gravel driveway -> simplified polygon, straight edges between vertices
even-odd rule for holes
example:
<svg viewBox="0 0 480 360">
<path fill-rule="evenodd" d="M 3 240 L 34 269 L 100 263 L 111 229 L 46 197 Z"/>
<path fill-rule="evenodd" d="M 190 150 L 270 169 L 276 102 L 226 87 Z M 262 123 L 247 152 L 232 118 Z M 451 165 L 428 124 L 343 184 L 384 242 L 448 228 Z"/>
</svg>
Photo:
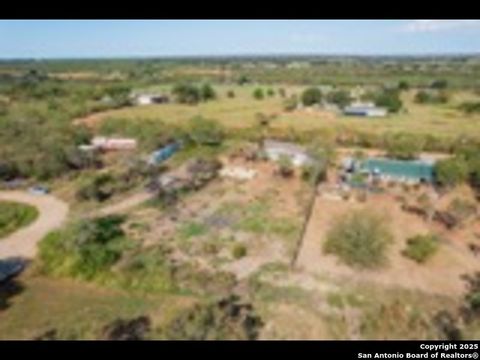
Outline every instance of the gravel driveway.
<svg viewBox="0 0 480 360">
<path fill-rule="evenodd" d="M 37 243 L 50 231 L 61 226 L 68 214 L 68 206 L 67 204 L 51 195 L 34 195 L 20 191 L 0 191 L 0 200 L 11 201 L 28 204 L 36 207 L 39 212 L 39 216 L 33 223 L 26 227 L 19 230 L 4 238 L 0 239 L 0 259 L 4 259 L 13 257 L 32 258 L 36 255 Z"/>
</svg>

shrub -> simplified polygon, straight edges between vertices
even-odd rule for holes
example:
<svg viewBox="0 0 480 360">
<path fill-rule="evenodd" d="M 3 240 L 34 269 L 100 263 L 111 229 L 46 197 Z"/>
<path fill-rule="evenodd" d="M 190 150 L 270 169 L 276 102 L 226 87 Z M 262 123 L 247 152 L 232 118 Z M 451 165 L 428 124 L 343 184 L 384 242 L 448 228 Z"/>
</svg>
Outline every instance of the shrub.
<svg viewBox="0 0 480 360">
<path fill-rule="evenodd" d="M 206 101 L 215 99 L 217 96 L 213 88 L 210 84 L 206 83 L 202 85 L 199 90 L 200 94 L 200 98 L 202 101 Z"/>
<path fill-rule="evenodd" d="M 327 239 L 324 245 L 324 251 L 329 254 L 333 254 L 337 256 L 346 264 L 354 267 L 363 268 L 375 268 L 385 264 L 386 260 L 385 253 L 389 244 L 392 242 L 392 236 L 390 231 L 383 218 L 376 214 L 367 210 L 356 210 L 348 213 L 336 221 L 327 233 Z"/>
<path fill-rule="evenodd" d="M 466 113 L 466 114 L 470 114 L 479 113 L 480 111 L 480 102 L 476 101 L 471 101 L 467 102 L 463 102 L 463 103 L 459 105 L 459 109 Z"/>
<path fill-rule="evenodd" d="M 262 88 L 256 88 L 253 93 L 254 100 L 255 99 L 257 100 L 261 100 L 265 98 L 264 92 Z"/>
<path fill-rule="evenodd" d="M 202 99 L 202 95 L 200 89 L 194 85 L 182 83 L 183 84 L 178 84 L 173 87 L 172 92 L 176 99 L 179 103 L 190 104 L 196 104 Z"/>
<path fill-rule="evenodd" d="M 322 95 L 321 90 L 315 87 L 311 87 L 306 89 L 305 89 L 302 94 L 301 99 L 304 106 L 311 106 L 320 103 L 322 99 Z"/>
<path fill-rule="evenodd" d="M 268 88 L 267 91 L 267 96 L 272 97 L 275 95 L 275 91 L 271 88 Z"/>
<path fill-rule="evenodd" d="M 438 79 L 433 81 L 430 86 L 433 89 L 444 89 L 448 87 L 448 83 L 446 80 L 442 79 Z"/>
<path fill-rule="evenodd" d="M 375 105 L 386 108 L 389 112 L 396 113 L 401 109 L 403 105 L 397 90 L 384 90 L 380 93 L 375 95 L 374 99 Z"/>
<path fill-rule="evenodd" d="M 124 250 L 130 246 L 121 226 L 125 218 L 118 216 L 108 216 L 89 220 L 82 220 L 62 230 L 52 232 L 45 237 L 40 244 L 41 269 L 49 274 L 64 276 L 70 276 L 90 280 L 100 275 L 108 269 L 119 260 Z"/>
<path fill-rule="evenodd" d="M 446 92 L 436 92 L 418 91 L 415 96 L 414 101 L 420 104 L 442 104 L 447 103 L 449 99 L 448 96 Z"/>
<path fill-rule="evenodd" d="M 435 165 L 434 171 L 436 180 L 440 185 L 445 186 L 454 186 L 461 183 L 467 181 L 469 173 L 468 165 L 463 157 L 455 156 L 455 157 L 442 160 L 438 161 Z"/>
<path fill-rule="evenodd" d="M 78 190 L 76 194 L 77 198 L 81 200 L 94 200 L 100 202 L 104 201 L 110 198 L 115 192 L 116 180 L 112 174 L 101 174 L 96 176 Z"/>
<path fill-rule="evenodd" d="M 235 98 L 235 92 L 232 90 L 228 90 L 227 93 L 227 97 L 230 98 Z"/>
<path fill-rule="evenodd" d="M 160 329 L 160 337 L 169 340 L 253 340 L 257 338 L 260 330 L 263 325 L 261 318 L 257 315 L 251 304 L 240 302 L 240 299 L 236 296 L 231 295 L 218 301 L 201 304 L 197 304 L 191 308 L 181 312 L 171 321 L 167 325 Z"/>
<path fill-rule="evenodd" d="M 438 249 L 439 241 L 438 236 L 431 234 L 426 235 L 418 235 L 408 239 L 407 242 L 407 248 L 402 252 L 405 256 L 419 263 L 424 263 L 436 253 Z"/>
<path fill-rule="evenodd" d="M 233 248 L 232 249 L 232 255 L 234 259 L 239 259 L 245 257 L 247 254 L 247 249 L 245 245 L 243 244 L 235 244 Z"/>
<path fill-rule="evenodd" d="M 397 133 L 395 134 L 388 134 L 386 138 L 386 144 L 387 156 L 397 159 L 404 160 L 408 160 L 415 159 L 422 150 L 423 148 L 423 143 L 422 139 L 410 134 L 404 133 Z"/>
<path fill-rule="evenodd" d="M 219 145 L 223 140 L 225 132 L 222 126 L 216 121 L 198 116 L 190 119 L 188 126 L 188 131 L 189 137 L 195 145 Z"/>
<path fill-rule="evenodd" d="M 348 105 L 351 101 L 352 100 L 350 96 L 349 92 L 348 92 L 344 90 L 337 90 L 332 92 L 327 95 L 327 100 L 331 103 L 335 104 L 342 108 Z"/>
</svg>

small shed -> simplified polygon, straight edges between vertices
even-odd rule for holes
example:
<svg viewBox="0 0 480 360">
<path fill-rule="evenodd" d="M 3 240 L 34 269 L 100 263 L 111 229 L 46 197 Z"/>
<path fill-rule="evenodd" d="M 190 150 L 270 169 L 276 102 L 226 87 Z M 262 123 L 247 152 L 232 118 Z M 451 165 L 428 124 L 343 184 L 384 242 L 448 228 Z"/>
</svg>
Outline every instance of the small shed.
<svg viewBox="0 0 480 360">
<path fill-rule="evenodd" d="M 382 107 L 378 107 L 373 104 L 369 103 L 355 103 L 345 107 L 343 111 L 344 115 L 350 116 L 373 117 L 385 117 L 388 113 L 387 109 Z"/>
<path fill-rule="evenodd" d="M 311 164 L 313 161 L 311 157 L 307 154 L 304 148 L 295 144 L 291 143 L 272 140 L 266 140 L 264 143 L 264 150 L 268 158 L 272 160 L 277 161 L 283 156 L 287 156 L 292 162 L 293 166 L 301 166 Z"/>
</svg>

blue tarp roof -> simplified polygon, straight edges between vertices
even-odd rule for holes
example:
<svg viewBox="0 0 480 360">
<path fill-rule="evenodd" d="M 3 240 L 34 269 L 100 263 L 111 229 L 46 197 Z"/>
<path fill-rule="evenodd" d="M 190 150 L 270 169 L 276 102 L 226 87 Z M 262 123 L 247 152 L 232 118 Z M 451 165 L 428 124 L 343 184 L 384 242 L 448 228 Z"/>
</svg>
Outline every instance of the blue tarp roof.
<svg viewBox="0 0 480 360">
<path fill-rule="evenodd" d="M 400 177 L 415 180 L 433 181 L 434 173 L 434 164 L 418 160 L 408 161 L 373 158 L 369 158 L 361 163 L 360 167 L 362 170 L 366 170 L 373 173 L 377 172 L 382 175 L 387 175 L 395 177 Z"/>
</svg>

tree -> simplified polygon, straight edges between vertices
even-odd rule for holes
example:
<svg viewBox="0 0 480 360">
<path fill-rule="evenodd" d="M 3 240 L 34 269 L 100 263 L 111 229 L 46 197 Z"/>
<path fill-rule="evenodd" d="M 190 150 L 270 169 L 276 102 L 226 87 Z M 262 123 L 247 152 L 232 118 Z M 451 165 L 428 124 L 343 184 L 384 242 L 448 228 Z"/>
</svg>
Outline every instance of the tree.
<svg viewBox="0 0 480 360">
<path fill-rule="evenodd" d="M 264 98 L 264 92 L 262 88 L 256 88 L 253 93 L 253 95 L 254 99 L 259 100 L 265 99 Z"/>
<path fill-rule="evenodd" d="M 446 80 L 442 79 L 438 79 L 433 81 L 430 86 L 433 89 L 444 89 L 448 87 L 448 83 Z"/>
<path fill-rule="evenodd" d="M 172 92 L 176 99 L 179 103 L 190 104 L 197 104 L 201 99 L 201 94 L 200 90 L 196 87 L 190 84 L 186 84 L 182 83 L 183 84 L 178 84 L 174 86 Z"/>
<path fill-rule="evenodd" d="M 386 140 L 386 147 L 388 156 L 396 159 L 405 160 L 410 160 L 416 158 L 423 148 L 423 143 L 422 139 L 410 134 L 404 133 L 399 133 L 391 135 L 387 135 Z"/>
<path fill-rule="evenodd" d="M 469 173 L 468 165 L 464 158 L 459 156 L 438 161 L 435 165 L 434 171 L 436 180 L 440 185 L 445 186 L 453 186 L 467 181 Z"/>
<path fill-rule="evenodd" d="M 399 96 L 399 91 L 390 89 L 386 89 L 374 96 L 374 101 L 376 105 L 382 107 L 386 108 L 389 112 L 396 113 L 401 109 L 403 105 L 401 100 Z"/>
<path fill-rule="evenodd" d="M 216 98 L 216 94 L 213 88 L 210 84 L 206 83 L 202 85 L 200 89 L 200 98 L 204 101 L 212 100 Z"/>
<path fill-rule="evenodd" d="M 240 76 L 237 81 L 238 85 L 244 85 L 250 82 L 250 79 L 245 75 L 240 75 Z"/>
<path fill-rule="evenodd" d="M 347 91 L 343 90 L 337 90 L 332 92 L 327 95 L 327 100 L 331 103 L 335 104 L 342 108 L 350 104 L 351 100 L 352 100 L 349 93 Z"/>
<path fill-rule="evenodd" d="M 216 121 L 197 116 L 189 120 L 189 138 L 197 145 L 216 145 L 220 144 L 223 140 L 224 136 L 224 130 L 222 126 Z"/>
<path fill-rule="evenodd" d="M 333 254 L 337 256 L 345 263 L 353 267 L 364 268 L 375 268 L 386 264 L 386 251 L 393 238 L 389 228 L 381 216 L 367 210 L 353 210 L 337 220 L 327 233 L 327 239 L 324 245 L 324 251 L 329 254 Z"/>
<path fill-rule="evenodd" d="M 401 91 L 409 90 L 410 86 L 410 85 L 406 80 L 402 80 L 400 81 L 399 81 L 398 85 L 398 89 Z"/>
<path fill-rule="evenodd" d="M 322 95 L 321 90 L 315 87 L 311 87 L 306 89 L 305 89 L 302 94 L 301 98 L 303 105 L 307 106 L 311 106 L 320 103 L 322 99 Z"/>
</svg>

